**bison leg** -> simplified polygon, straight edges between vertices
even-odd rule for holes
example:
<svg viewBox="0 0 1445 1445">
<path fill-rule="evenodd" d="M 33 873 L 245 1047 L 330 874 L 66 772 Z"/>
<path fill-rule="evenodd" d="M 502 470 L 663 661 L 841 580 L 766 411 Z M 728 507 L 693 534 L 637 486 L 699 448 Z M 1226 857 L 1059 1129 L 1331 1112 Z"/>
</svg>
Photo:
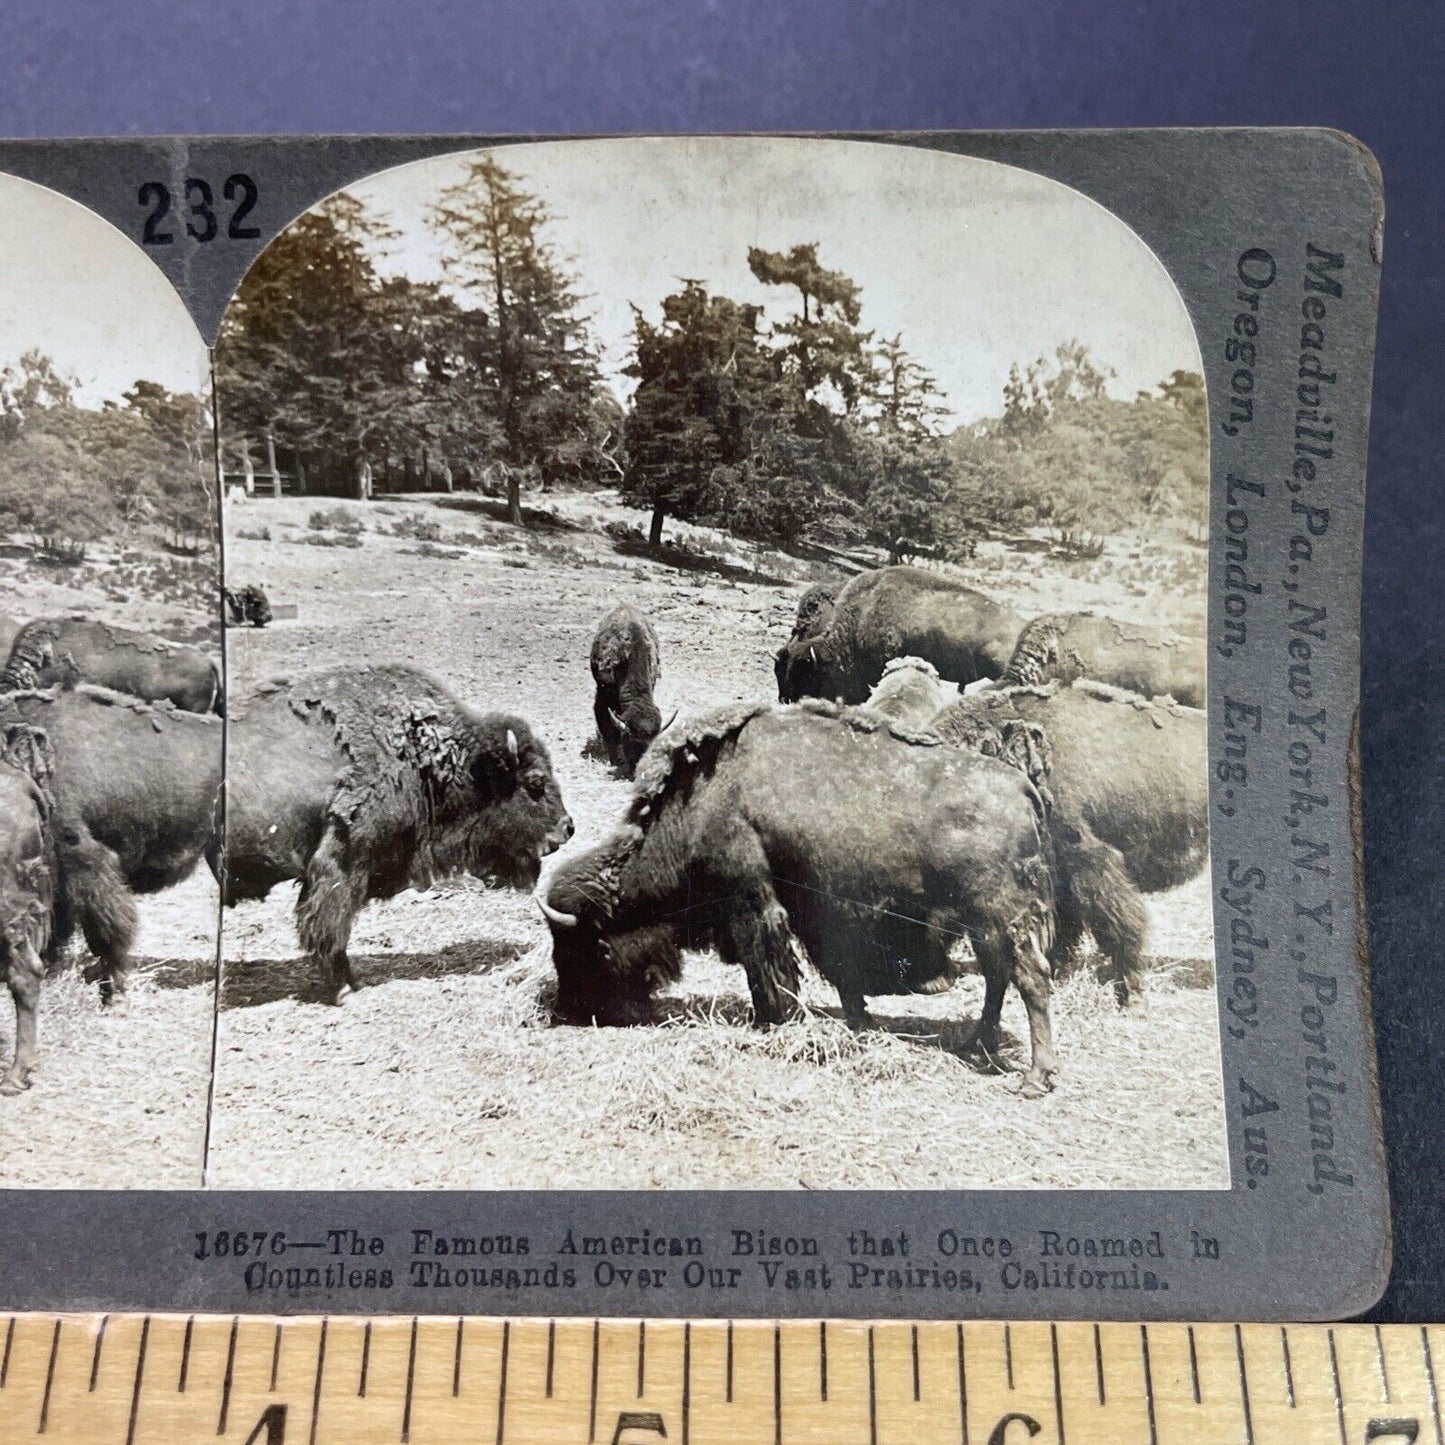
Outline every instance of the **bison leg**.
<svg viewBox="0 0 1445 1445">
<path fill-rule="evenodd" d="M 764 1028 L 798 1016 L 800 979 L 792 934 L 785 910 L 774 896 L 765 900 L 733 898 L 725 905 L 726 913 L 715 929 L 718 951 L 726 961 L 741 965 L 746 971 L 753 1004 L 755 1024 Z"/>
<path fill-rule="evenodd" d="M 365 898 L 365 879 L 352 877 L 344 866 L 341 843 L 334 831 L 328 830 L 309 862 L 297 906 L 297 930 L 303 948 L 328 970 L 332 1002 L 339 1004 L 347 991 L 358 991 L 360 986 L 354 974 L 347 952 L 352 924 Z"/>
<path fill-rule="evenodd" d="M 36 1016 L 44 970 L 44 966 L 29 938 L 11 944 L 8 983 L 16 1014 L 16 1040 L 14 1057 L 10 1067 L 0 1080 L 0 1095 L 13 1096 L 27 1088 L 36 1063 L 37 1045 L 37 1027 Z"/>
<path fill-rule="evenodd" d="M 997 1070 L 1000 1045 L 1000 1018 L 1010 974 L 1007 954 L 998 939 L 990 937 L 975 937 L 974 946 L 977 963 L 985 979 L 985 998 L 972 1046 L 981 1055 L 992 1070 Z"/>
<path fill-rule="evenodd" d="M 1051 983 L 1048 961 L 1041 947 L 1036 927 L 1032 921 L 1020 920 L 1009 926 L 1009 944 L 1013 965 L 1013 981 L 1023 999 L 1028 1016 L 1031 1046 L 1031 1064 L 1023 1080 L 1022 1093 L 1027 1097 L 1040 1097 L 1051 1089 L 1059 1068 L 1053 1045 L 1050 1011 Z"/>
</svg>

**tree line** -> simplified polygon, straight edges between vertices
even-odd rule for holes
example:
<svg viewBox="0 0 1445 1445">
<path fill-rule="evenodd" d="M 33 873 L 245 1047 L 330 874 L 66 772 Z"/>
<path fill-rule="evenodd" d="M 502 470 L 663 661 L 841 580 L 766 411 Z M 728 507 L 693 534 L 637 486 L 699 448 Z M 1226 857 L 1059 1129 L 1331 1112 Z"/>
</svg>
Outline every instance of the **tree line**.
<svg viewBox="0 0 1445 1445">
<path fill-rule="evenodd" d="M 215 472 L 209 409 L 197 395 L 170 392 L 157 383 L 138 379 L 119 402 L 109 401 L 97 408 L 78 405 L 74 383 L 45 353 L 31 351 L 0 369 L 0 527 L 29 536 L 42 556 L 65 563 L 83 562 L 88 546 L 103 538 L 126 539 L 150 530 L 176 552 L 194 556 L 213 547 L 218 523 L 215 504 Z"/>
</svg>

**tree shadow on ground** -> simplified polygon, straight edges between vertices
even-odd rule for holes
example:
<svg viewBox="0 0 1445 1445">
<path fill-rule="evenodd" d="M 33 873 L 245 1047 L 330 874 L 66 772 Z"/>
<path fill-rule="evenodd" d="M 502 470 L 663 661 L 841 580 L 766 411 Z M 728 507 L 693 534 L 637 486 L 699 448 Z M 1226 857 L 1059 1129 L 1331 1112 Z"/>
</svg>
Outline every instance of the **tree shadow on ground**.
<svg viewBox="0 0 1445 1445">
<path fill-rule="evenodd" d="M 433 497 L 434 505 L 439 508 L 480 515 L 499 523 L 510 522 L 506 500 L 499 498 L 492 498 L 479 494 L 453 494 Z M 574 532 L 584 530 L 582 525 L 551 512 L 524 505 L 522 509 L 523 526 L 533 531 Z"/>
<path fill-rule="evenodd" d="M 645 540 L 613 537 L 612 541 L 614 552 L 626 557 L 659 562 L 680 571 L 712 575 L 731 581 L 770 586 L 787 586 L 791 580 L 730 562 L 709 554 L 695 552 L 665 543 L 657 549 L 650 548 Z"/>
<path fill-rule="evenodd" d="M 362 987 L 404 980 L 419 981 L 484 974 L 513 963 L 527 951 L 527 945 L 510 940 L 482 939 L 457 943 L 423 953 L 388 953 L 352 955 L 353 972 Z M 286 958 L 250 960 L 226 966 L 221 987 L 221 1008 L 244 1008 L 282 1001 L 331 1003 L 330 981 L 314 961 L 302 954 Z"/>
</svg>

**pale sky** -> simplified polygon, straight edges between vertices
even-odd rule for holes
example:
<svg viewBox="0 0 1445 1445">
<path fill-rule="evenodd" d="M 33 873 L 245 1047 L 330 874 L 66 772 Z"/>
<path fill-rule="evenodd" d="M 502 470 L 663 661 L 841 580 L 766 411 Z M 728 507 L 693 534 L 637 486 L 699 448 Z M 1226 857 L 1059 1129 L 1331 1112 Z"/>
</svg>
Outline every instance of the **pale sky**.
<svg viewBox="0 0 1445 1445">
<path fill-rule="evenodd" d="M 632 334 L 631 302 L 656 320 L 661 299 L 690 276 L 739 301 L 767 302 L 774 316 L 796 305 L 794 294 L 757 284 L 745 263 L 749 244 L 775 250 L 817 240 L 822 264 L 844 272 L 862 287 L 862 325 L 884 338 L 901 332 L 905 347 L 935 374 L 955 423 L 998 414 L 1009 365 L 1047 355 L 1061 342 L 1078 337 L 1118 373 L 1110 393 L 1126 400 L 1180 369 L 1201 370 L 1198 350 L 1182 300 L 1161 264 L 1129 228 L 1087 197 L 1059 184 L 998 163 L 914 149 L 857 142 L 738 138 L 633 139 L 506 146 L 497 157 L 553 214 L 549 238 L 579 278 L 608 375 L 620 392 Z M 422 279 L 441 278 L 442 245 L 426 216 L 441 191 L 465 175 L 467 155 L 453 155 L 400 166 L 348 189 L 402 234 L 378 260 L 382 270 Z"/>
<path fill-rule="evenodd" d="M 172 391 L 199 392 L 208 374 L 207 350 L 176 291 L 136 243 L 76 202 L 28 181 L 0 175 L 0 368 L 36 347 L 79 381 L 77 400 L 90 407 L 118 397 L 138 379 L 154 380 Z"/>
</svg>

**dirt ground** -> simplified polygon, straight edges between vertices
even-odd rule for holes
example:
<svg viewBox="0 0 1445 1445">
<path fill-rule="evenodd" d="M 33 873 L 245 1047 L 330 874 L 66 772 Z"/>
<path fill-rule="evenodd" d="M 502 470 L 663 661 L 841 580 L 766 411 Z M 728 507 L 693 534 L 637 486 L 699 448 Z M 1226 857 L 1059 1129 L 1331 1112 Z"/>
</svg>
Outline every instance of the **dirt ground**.
<svg viewBox="0 0 1445 1445">
<path fill-rule="evenodd" d="M 218 1187 L 1078 1187 L 1227 1188 L 1208 877 L 1150 901 L 1157 963 L 1147 1020 L 1119 1017 L 1104 990 L 1085 975 L 1060 987 L 1054 1017 L 1065 1072 L 1054 1095 L 1034 1103 L 1016 1096 L 1017 1074 L 986 1075 L 962 1056 L 981 1003 L 981 981 L 970 977 L 941 997 L 874 1000 L 878 1029 L 854 1036 L 838 1019 L 834 991 L 814 979 L 808 1019 L 765 1034 L 748 1027 L 743 974 L 709 956 L 691 958 L 663 1025 L 627 1031 L 549 1027 L 546 931 L 528 898 L 463 882 L 369 907 L 360 918 L 351 951 L 366 987 L 338 1009 L 323 1004 L 293 932 L 294 887 L 227 912 L 207 1184 Z M 620 553 L 602 525 L 640 520 L 605 496 L 551 498 L 525 535 L 498 523 L 496 505 L 477 498 L 389 498 L 370 503 L 255 498 L 229 507 L 226 556 L 231 586 L 256 581 L 297 617 L 227 635 L 232 693 L 279 673 L 352 660 L 411 662 L 434 672 L 474 707 L 520 712 L 546 740 L 582 848 L 600 840 L 624 809 L 628 786 L 583 753 L 592 733 L 588 646 L 598 618 L 617 599 L 638 603 L 656 623 L 663 653 L 662 714 L 775 695 L 772 658 L 817 567 L 672 524 L 667 534 L 703 549 L 664 563 Z M 1196 630 L 1202 626 L 1202 562 L 1184 545 L 1112 551 L 1099 561 L 1068 563 L 987 543 L 961 577 L 1027 612 L 1094 607 L 1118 617 Z M 1027 1043 L 1021 1003 L 1011 995 L 1003 1022 L 1015 1066 Z"/>
</svg>

